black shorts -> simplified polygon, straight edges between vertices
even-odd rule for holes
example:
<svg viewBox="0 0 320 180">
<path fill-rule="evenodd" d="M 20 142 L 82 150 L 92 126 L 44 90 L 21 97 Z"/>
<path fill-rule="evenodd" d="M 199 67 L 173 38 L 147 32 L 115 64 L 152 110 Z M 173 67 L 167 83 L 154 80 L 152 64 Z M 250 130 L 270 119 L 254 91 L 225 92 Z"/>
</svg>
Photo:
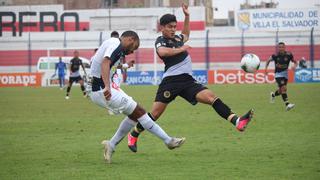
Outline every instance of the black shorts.
<svg viewBox="0 0 320 180">
<path fill-rule="evenodd" d="M 161 102 L 167 104 L 174 100 L 177 96 L 180 96 L 186 100 L 193 105 L 197 104 L 196 95 L 198 93 L 203 90 L 207 88 L 195 80 L 191 75 L 187 74 L 182 74 L 180 75 L 165 77 L 160 84 L 156 95 L 155 102 Z"/>
<path fill-rule="evenodd" d="M 101 90 L 105 88 L 104 82 L 103 82 L 102 78 L 93 77 L 92 82 L 92 90 L 93 92 Z"/>
<path fill-rule="evenodd" d="M 275 79 L 277 83 L 279 88 L 283 86 L 287 85 L 287 83 L 288 79 L 284 77 L 277 77 L 279 78 L 275 78 Z"/>
<path fill-rule="evenodd" d="M 71 83 L 76 82 L 76 83 L 80 81 L 81 80 L 82 80 L 81 76 L 76 76 L 78 77 L 69 77 L 69 83 Z"/>
</svg>

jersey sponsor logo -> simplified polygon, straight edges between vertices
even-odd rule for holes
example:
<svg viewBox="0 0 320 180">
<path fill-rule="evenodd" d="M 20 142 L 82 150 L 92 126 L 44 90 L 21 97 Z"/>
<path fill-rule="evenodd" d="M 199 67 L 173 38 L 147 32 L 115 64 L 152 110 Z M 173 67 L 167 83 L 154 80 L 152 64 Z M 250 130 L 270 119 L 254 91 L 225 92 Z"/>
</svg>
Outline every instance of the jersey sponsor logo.
<svg viewBox="0 0 320 180">
<path fill-rule="evenodd" d="M 160 42 L 156 44 L 156 48 L 159 48 L 162 44 Z"/>
<path fill-rule="evenodd" d="M 170 91 L 165 91 L 163 95 L 164 95 L 165 98 L 169 98 L 171 95 Z"/>
</svg>

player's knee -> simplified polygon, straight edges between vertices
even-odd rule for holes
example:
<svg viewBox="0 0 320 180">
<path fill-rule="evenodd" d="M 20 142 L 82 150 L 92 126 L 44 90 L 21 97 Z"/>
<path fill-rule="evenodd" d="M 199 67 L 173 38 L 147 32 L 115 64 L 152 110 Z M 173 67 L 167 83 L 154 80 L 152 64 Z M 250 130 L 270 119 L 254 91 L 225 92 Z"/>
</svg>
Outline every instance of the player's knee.
<svg viewBox="0 0 320 180">
<path fill-rule="evenodd" d="M 196 96 L 197 101 L 203 103 L 208 104 L 212 104 L 216 98 L 216 97 L 212 91 L 205 89 L 207 90 L 204 90 L 198 93 Z"/>
<path fill-rule="evenodd" d="M 145 109 L 138 104 L 131 115 L 127 116 L 131 119 L 137 119 L 144 115 L 146 113 Z"/>
<path fill-rule="evenodd" d="M 281 89 L 281 93 L 286 93 L 287 89 L 286 86 L 282 86 Z"/>
</svg>

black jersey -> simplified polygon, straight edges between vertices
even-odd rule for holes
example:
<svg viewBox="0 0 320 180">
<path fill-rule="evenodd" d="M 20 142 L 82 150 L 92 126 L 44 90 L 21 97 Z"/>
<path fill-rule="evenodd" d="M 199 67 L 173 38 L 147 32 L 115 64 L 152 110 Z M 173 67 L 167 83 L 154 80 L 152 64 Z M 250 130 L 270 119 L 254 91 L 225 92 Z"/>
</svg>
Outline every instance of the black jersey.
<svg viewBox="0 0 320 180">
<path fill-rule="evenodd" d="M 291 60 L 293 63 L 294 59 L 293 56 L 291 52 L 285 51 L 285 53 L 283 54 L 277 53 L 279 54 L 274 54 L 271 56 L 271 60 L 274 61 L 275 65 L 275 73 L 280 72 L 288 70 L 288 68 Z"/>
<path fill-rule="evenodd" d="M 184 45 L 183 39 L 184 41 L 184 35 L 182 34 L 178 35 L 174 35 L 176 36 L 172 39 L 166 38 L 164 36 L 160 36 L 156 39 L 155 46 L 157 50 L 160 47 L 174 48 L 178 48 Z M 187 51 L 183 51 L 185 52 L 182 52 L 173 56 L 163 57 L 162 57 L 157 53 L 160 58 L 161 58 L 165 65 L 165 71 L 172 66 L 177 64 L 181 62 L 188 56 L 188 52 Z"/>
<path fill-rule="evenodd" d="M 70 60 L 71 70 L 73 72 L 79 71 L 80 67 L 82 64 L 82 60 L 76 57 L 74 57 L 74 58 Z"/>
</svg>

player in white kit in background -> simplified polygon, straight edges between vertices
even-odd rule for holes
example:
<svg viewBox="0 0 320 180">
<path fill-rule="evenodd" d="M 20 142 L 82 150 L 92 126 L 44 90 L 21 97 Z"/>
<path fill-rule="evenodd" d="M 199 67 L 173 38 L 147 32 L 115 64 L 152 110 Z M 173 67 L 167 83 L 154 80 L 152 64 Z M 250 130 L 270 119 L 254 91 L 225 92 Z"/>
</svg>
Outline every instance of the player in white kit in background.
<svg viewBox="0 0 320 180">
<path fill-rule="evenodd" d="M 104 157 L 107 162 L 111 164 L 111 158 L 116 146 L 128 133 L 136 124 L 138 120 L 144 128 L 161 139 L 170 150 L 181 146 L 184 142 L 186 138 L 177 138 L 168 136 L 164 130 L 159 125 L 155 123 L 147 112 L 129 96 L 119 88 L 113 87 L 110 78 L 110 70 L 112 67 L 120 58 L 132 53 L 139 47 L 140 42 L 139 37 L 135 31 L 125 31 L 120 38 L 111 38 L 103 42 L 103 43 L 98 49 L 92 59 L 91 69 L 92 81 L 92 91 L 90 95 L 91 100 L 96 104 L 102 107 L 110 110 L 115 114 L 122 114 L 126 115 L 113 137 L 109 140 L 105 140 L 102 142 L 104 145 Z"/>
</svg>

